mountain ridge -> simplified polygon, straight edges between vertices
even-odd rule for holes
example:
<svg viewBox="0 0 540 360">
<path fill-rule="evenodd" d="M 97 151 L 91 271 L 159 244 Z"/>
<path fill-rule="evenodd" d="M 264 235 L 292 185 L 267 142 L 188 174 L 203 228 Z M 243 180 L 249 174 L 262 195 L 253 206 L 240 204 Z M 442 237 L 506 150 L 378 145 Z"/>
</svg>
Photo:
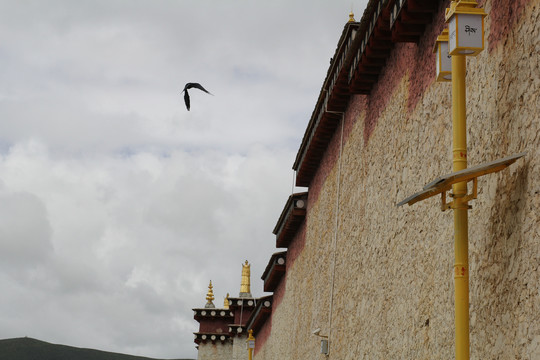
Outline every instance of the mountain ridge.
<svg viewBox="0 0 540 360">
<path fill-rule="evenodd" d="M 160 359 L 103 351 L 94 349 L 82 348 L 50 343 L 43 341 L 27 337 L 13 338 L 0 340 L 0 360 L 194 360 L 192 359 Z"/>
</svg>

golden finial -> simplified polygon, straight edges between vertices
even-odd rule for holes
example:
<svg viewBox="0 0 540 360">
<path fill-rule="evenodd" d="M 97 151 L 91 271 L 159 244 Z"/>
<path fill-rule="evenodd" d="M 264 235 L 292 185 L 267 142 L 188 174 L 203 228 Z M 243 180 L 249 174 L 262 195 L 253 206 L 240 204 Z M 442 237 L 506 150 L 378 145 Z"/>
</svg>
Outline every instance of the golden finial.
<svg viewBox="0 0 540 360">
<path fill-rule="evenodd" d="M 240 297 L 252 297 L 250 290 L 250 265 L 246 259 L 245 264 L 242 265 L 242 276 L 241 280 Z"/>
<path fill-rule="evenodd" d="M 229 294 L 228 292 L 224 300 L 224 307 L 225 309 L 229 309 Z"/>
<path fill-rule="evenodd" d="M 354 14 L 352 10 L 352 9 L 351 7 L 351 12 L 349 14 L 349 21 L 347 22 L 356 22 L 356 20 L 354 18 Z"/>
<path fill-rule="evenodd" d="M 213 292 L 213 288 L 211 280 L 210 281 L 208 288 L 208 291 L 206 296 L 207 304 L 204 306 L 207 308 L 214 308 L 215 306 L 213 303 L 214 297 Z"/>
</svg>

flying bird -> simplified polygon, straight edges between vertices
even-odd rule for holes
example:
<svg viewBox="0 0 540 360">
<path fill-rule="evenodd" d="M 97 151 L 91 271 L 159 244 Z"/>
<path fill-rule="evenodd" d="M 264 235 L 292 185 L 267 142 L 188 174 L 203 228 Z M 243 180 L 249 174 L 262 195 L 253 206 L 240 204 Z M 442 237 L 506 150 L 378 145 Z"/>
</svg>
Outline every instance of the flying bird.
<svg viewBox="0 0 540 360">
<path fill-rule="evenodd" d="M 184 99 L 188 112 L 190 109 L 190 100 L 189 96 L 188 89 L 195 88 L 199 89 L 211 95 L 213 95 L 211 93 L 206 90 L 203 86 L 198 83 L 187 83 L 184 88 L 183 90 L 184 94 Z"/>
</svg>

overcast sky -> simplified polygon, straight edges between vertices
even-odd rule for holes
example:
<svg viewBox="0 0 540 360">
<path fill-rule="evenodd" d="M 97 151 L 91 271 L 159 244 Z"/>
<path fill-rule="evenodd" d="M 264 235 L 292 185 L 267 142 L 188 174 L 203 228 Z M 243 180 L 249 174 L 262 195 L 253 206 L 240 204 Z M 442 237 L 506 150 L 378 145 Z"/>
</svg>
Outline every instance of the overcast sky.
<svg viewBox="0 0 540 360">
<path fill-rule="evenodd" d="M 207 0 L 55 1 L 0 0 L 0 290 L 0 339 L 27 336 L 50 342 L 160 358 L 197 357 L 192 333 L 198 330 L 191 308 L 204 306 L 209 279 L 213 281 L 217 306 L 222 306 L 225 293 L 238 296 L 242 265 L 247 258 L 252 264 L 252 293 L 263 296 L 261 276 L 275 247 L 274 226 L 292 189 L 292 165 L 351 6 L 359 21 L 367 0 L 272 0 L 213 1 Z M 186 111 L 181 92 L 186 82 L 199 82 L 215 96 L 191 89 L 191 111 Z"/>
</svg>

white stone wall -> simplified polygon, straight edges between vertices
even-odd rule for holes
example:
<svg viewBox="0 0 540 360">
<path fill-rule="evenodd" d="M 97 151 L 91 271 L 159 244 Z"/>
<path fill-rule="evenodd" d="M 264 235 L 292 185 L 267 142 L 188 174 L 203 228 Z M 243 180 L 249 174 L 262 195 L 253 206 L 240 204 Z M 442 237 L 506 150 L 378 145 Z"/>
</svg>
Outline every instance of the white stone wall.
<svg viewBox="0 0 540 360">
<path fill-rule="evenodd" d="M 232 346 L 231 342 L 227 341 L 223 343 L 218 341 L 213 344 L 212 342 L 203 343 L 199 344 L 198 352 L 198 356 L 197 360 L 232 360 Z"/>
<path fill-rule="evenodd" d="M 238 335 L 233 337 L 232 354 L 232 360 L 248 360 L 248 351 L 246 346 L 247 336 Z"/>
</svg>

